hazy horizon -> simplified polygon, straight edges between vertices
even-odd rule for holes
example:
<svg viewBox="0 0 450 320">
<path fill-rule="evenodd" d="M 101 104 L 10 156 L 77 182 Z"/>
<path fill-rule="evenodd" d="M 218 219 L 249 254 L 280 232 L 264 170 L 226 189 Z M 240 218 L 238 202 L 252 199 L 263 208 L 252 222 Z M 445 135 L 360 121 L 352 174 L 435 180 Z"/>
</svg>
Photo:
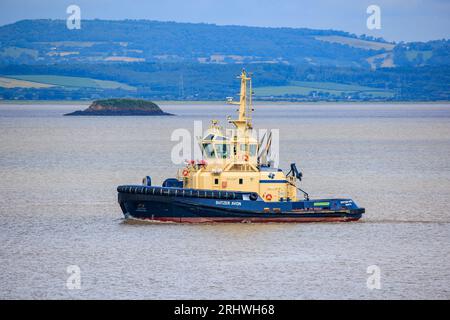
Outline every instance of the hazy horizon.
<svg viewBox="0 0 450 320">
<path fill-rule="evenodd" d="M 364 34 L 376 37 L 381 37 L 389 41 L 430 41 L 450 38 L 450 22 L 448 18 L 450 11 L 450 1 L 440 0 L 415 0 L 411 1 L 401 0 L 392 1 L 382 0 L 374 1 L 352 0 L 337 4 L 330 0 L 304 1 L 286 0 L 277 2 L 250 0 L 244 3 L 237 0 L 226 1 L 222 0 L 211 1 L 203 0 L 196 0 L 188 2 L 180 0 L 169 0 L 162 2 L 140 0 L 120 1 L 97 0 L 93 1 L 83 0 L 74 1 L 62 0 L 58 1 L 52 0 L 2 0 L 0 4 L 0 26 L 26 19 L 67 19 L 66 8 L 73 3 L 81 8 L 81 19 L 123 20 L 127 19 L 165 21 L 188 23 L 204 23 L 220 25 L 233 25 L 263 27 L 280 27 L 340 30 L 360 35 Z M 373 3 L 381 8 L 381 30 L 369 30 L 366 25 L 368 15 L 365 9 Z"/>
</svg>

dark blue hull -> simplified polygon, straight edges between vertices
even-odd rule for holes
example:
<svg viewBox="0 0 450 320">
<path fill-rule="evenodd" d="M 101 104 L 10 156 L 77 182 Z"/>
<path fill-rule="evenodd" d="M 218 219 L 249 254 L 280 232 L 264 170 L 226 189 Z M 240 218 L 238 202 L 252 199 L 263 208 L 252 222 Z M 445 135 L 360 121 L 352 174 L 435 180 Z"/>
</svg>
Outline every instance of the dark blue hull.
<svg viewBox="0 0 450 320">
<path fill-rule="evenodd" d="M 221 192 L 209 190 L 197 190 L 177 188 L 137 186 L 119 186 L 118 191 L 118 200 L 125 217 L 129 217 L 164 222 L 193 223 L 206 222 L 325 222 L 354 221 L 360 219 L 366 209 L 360 208 L 350 199 L 326 199 L 303 201 L 264 202 L 259 198 L 255 200 L 248 199 L 249 193 L 235 192 Z"/>
</svg>

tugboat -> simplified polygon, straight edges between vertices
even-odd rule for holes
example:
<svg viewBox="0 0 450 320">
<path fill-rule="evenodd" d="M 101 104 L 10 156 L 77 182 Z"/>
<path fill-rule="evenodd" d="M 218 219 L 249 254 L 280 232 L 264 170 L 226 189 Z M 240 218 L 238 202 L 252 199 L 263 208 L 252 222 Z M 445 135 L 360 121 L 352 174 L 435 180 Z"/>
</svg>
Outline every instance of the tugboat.
<svg viewBox="0 0 450 320">
<path fill-rule="evenodd" d="M 153 186 L 149 176 L 144 178 L 142 185 L 126 185 L 118 186 L 118 201 L 125 217 L 149 220 L 156 222 L 197 223 L 226 222 L 340 222 L 359 220 L 365 211 L 351 199 L 310 199 L 308 194 L 296 185 L 302 178 L 302 174 L 293 162 L 286 174 L 267 159 L 271 144 L 271 135 L 265 140 L 265 145 L 252 136 L 253 127 L 251 118 L 252 106 L 252 88 L 250 76 L 243 70 L 240 76 L 240 102 L 234 102 L 228 97 L 228 102 L 239 106 L 237 119 L 227 119 L 235 127 L 228 137 L 215 119 L 199 143 L 204 159 L 187 161 L 185 167 L 179 170 L 175 178 L 166 179 L 161 186 Z M 298 192 L 304 198 L 299 199 Z"/>
</svg>

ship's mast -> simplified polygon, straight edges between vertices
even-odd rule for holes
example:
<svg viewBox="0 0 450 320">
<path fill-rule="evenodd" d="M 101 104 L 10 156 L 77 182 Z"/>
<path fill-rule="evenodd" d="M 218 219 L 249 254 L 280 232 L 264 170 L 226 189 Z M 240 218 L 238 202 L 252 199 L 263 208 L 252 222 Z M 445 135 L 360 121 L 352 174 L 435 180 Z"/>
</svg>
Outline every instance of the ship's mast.
<svg viewBox="0 0 450 320">
<path fill-rule="evenodd" d="M 238 114 L 238 119 L 229 121 L 234 124 L 238 130 L 247 131 L 247 129 L 252 129 L 251 119 L 252 103 L 252 91 L 251 78 L 247 76 L 248 75 L 243 69 L 241 75 L 237 78 L 241 79 L 240 94 L 240 100 L 238 103 L 229 101 L 230 104 L 239 105 Z M 248 81 L 249 85 L 246 85 Z"/>
</svg>

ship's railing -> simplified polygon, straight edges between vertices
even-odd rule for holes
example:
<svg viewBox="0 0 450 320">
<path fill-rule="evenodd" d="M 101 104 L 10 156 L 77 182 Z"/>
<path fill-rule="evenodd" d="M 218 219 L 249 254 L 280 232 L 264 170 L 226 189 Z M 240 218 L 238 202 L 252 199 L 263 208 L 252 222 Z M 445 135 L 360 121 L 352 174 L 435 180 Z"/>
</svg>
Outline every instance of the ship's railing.
<svg viewBox="0 0 450 320">
<path fill-rule="evenodd" d="M 244 195 L 248 195 L 252 200 L 256 200 L 258 197 L 257 193 L 247 192 L 232 191 L 210 190 L 190 189 L 186 188 L 166 187 L 149 186 L 131 185 L 126 185 L 122 186 L 118 186 L 117 189 L 118 192 L 124 194 L 151 195 L 156 196 L 160 196 L 181 197 L 215 199 L 238 200 L 242 200 Z"/>
</svg>

